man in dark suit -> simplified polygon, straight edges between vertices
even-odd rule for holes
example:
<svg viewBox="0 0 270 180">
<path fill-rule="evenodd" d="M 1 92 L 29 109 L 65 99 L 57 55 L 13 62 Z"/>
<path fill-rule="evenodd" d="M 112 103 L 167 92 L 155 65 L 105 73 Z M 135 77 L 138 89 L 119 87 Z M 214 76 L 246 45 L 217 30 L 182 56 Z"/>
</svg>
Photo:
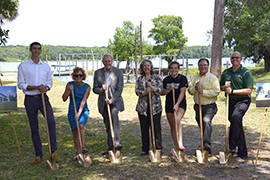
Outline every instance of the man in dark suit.
<svg viewBox="0 0 270 180">
<path fill-rule="evenodd" d="M 94 78 L 93 92 L 99 95 L 98 100 L 98 105 L 99 113 L 103 116 L 103 120 L 106 127 L 108 149 L 101 154 L 104 155 L 108 154 L 108 151 L 113 149 L 112 139 L 111 135 L 109 119 L 107 107 L 107 104 L 109 104 L 111 112 L 111 116 L 113 125 L 115 140 L 115 147 L 118 151 L 122 149 L 120 142 L 119 128 L 119 124 L 118 111 L 122 112 L 124 109 L 124 104 L 122 96 L 121 96 L 123 88 L 123 74 L 121 70 L 113 66 L 112 67 L 113 59 L 110 54 L 104 54 L 102 61 L 104 68 L 99 69 L 95 71 Z M 109 92 L 108 93 L 108 99 L 105 98 L 105 91 Z"/>
</svg>

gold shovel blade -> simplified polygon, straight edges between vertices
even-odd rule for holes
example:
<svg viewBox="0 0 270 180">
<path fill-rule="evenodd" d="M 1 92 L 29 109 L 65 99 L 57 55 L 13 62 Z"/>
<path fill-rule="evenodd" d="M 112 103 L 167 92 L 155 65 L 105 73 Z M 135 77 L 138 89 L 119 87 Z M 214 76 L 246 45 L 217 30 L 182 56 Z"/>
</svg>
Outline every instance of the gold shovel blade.
<svg viewBox="0 0 270 180">
<path fill-rule="evenodd" d="M 226 156 L 224 152 L 219 152 L 219 160 L 220 164 L 225 164 L 226 162 L 226 158 L 225 160 Z"/>
<path fill-rule="evenodd" d="M 59 170 L 59 166 L 58 163 L 53 161 L 54 162 L 50 162 L 48 159 L 46 162 L 45 160 L 45 164 L 47 171 L 52 171 Z"/>
<path fill-rule="evenodd" d="M 233 161 L 233 154 L 232 153 L 220 152 L 219 153 L 219 160 L 220 164 L 223 164 L 232 165 Z"/>
<path fill-rule="evenodd" d="M 198 163 L 203 163 L 203 156 L 201 150 L 196 150 L 196 155 Z"/>
<path fill-rule="evenodd" d="M 203 150 L 203 163 L 207 163 L 208 161 L 209 151 L 205 150 L 204 152 Z"/>
<path fill-rule="evenodd" d="M 171 149 L 173 155 L 173 159 L 174 158 L 176 162 L 184 162 L 185 158 L 184 151 L 180 151 L 179 149 Z"/>
<path fill-rule="evenodd" d="M 77 159 L 80 165 L 84 167 L 85 161 L 83 154 L 78 154 L 77 157 Z"/>
<path fill-rule="evenodd" d="M 229 153 L 226 157 L 226 164 L 228 165 L 232 165 L 233 161 L 234 158 L 232 153 Z"/>
<path fill-rule="evenodd" d="M 209 162 L 208 161 L 208 156 L 209 152 L 205 150 L 205 151 L 202 152 L 201 150 L 196 150 L 197 161 L 202 164 Z"/>
<path fill-rule="evenodd" d="M 85 153 L 84 156 L 85 162 L 85 166 L 83 167 L 89 167 L 92 163 L 92 161 L 88 153 Z"/>
<path fill-rule="evenodd" d="M 107 153 L 109 153 L 109 158 L 112 164 L 113 163 L 121 163 L 122 161 L 122 155 L 120 150 L 116 150 L 114 153 L 113 150 L 111 150 Z"/>
<path fill-rule="evenodd" d="M 86 168 L 91 166 L 92 162 L 90 156 L 87 154 L 78 154 L 77 157 L 78 161 L 80 165 Z"/>
<path fill-rule="evenodd" d="M 156 150 L 155 154 L 151 149 L 149 152 L 149 155 L 150 161 L 154 163 L 161 162 L 161 150 Z"/>
</svg>

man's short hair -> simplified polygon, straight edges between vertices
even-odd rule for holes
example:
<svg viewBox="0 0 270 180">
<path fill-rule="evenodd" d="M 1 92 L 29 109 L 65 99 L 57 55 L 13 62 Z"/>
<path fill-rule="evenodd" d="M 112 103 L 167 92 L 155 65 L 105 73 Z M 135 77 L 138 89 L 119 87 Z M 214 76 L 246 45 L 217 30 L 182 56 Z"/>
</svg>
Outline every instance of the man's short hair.
<svg viewBox="0 0 270 180">
<path fill-rule="evenodd" d="M 199 58 L 198 65 L 199 67 L 199 63 L 203 60 L 205 60 L 207 63 L 209 67 L 209 60 L 205 58 L 201 58 L 200 60 Z"/>
<path fill-rule="evenodd" d="M 41 47 L 43 46 L 38 42 L 34 42 L 30 44 L 30 48 L 31 50 L 34 45 L 39 45 Z"/>
<path fill-rule="evenodd" d="M 111 54 L 105 54 L 102 59 L 103 62 L 105 57 L 110 57 L 113 62 L 113 58 Z"/>
</svg>

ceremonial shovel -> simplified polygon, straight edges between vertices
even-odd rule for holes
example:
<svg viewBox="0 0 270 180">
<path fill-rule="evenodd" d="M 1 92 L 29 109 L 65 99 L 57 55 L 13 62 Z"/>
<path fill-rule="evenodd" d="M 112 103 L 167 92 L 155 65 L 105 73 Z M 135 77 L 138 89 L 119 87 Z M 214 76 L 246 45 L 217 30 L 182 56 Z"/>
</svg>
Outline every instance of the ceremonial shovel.
<svg viewBox="0 0 270 180">
<path fill-rule="evenodd" d="M 150 161 L 154 163 L 162 161 L 161 160 L 161 150 L 156 150 L 155 141 L 154 129 L 153 116 L 152 109 L 151 96 L 151 92 L 148 93 L 149 97 L 149 102 L 150 114 L 151 124 L 152 136 L 153 150 L 151 150 L 149 151 L 149 155 Z"/>
<path fill-rule="evenodd" d="M 57 162 L 53 161 L 51 150 L 51 146 L 49 132 L 48 124 L 47 119 L 47 115 L 45 103 L 44 97 L 44 93 L 41 93 L 42 100 L 43 106 L 44 115 L 46 127 L 47 137 L 48 141 L 49 155 L 49 160 L 46 161 L 45 164 L 47 171 L 51 171 L 58 170 L 59 168 L 59 166 Z"/>
<path fill-rule="evenodd" d="M 267 111 L 269 109 L 266 109 L 265 112 L 262 126 L 260 137 L 258 147 L 256 158 L 255 164 L 254 168 L 256 169 L 258 157 L 259 155 L 259 151 L 262 138 L 263 131 L 266 117 Z"/>
<path fill-rule="evenodd" d="M 122 155 L 120 150 L 116 150 L 115 148 L 115 144 L 114 133 L 113 126 L 112 122 L 110 109 L 109 104 L 107 104 L 108 116 L 109 116 L 110 128 L 112 140 L 113 148 L 113 150 L 111 150 L 107 153 L 109 153 L 109 158 L 112 164 L 113 163 L 118 163 L 122 162 Z M 105 98 L 108 99 L 107 91 L 105 89 Z"/>
<path fill-rule="evenodd" d="M 88 153 L 89 152 L 83 153 L 82 152 L 82 147 L 81 136 L 80 131 L 79 124 L 77 120 L 75 120 L 77 125 L 77 129 L 79 138 L 80 148 L 80 152 L 77 156 L 77 157 L 79 164 L 83 166 L 84 167 L 89 167 L 92 163 L 91 159 Z M 71 90 L 72 94 L 74 109 L 75 113 L 75 117 L 77 114 L 76 104 L 75 101 L 74 92 L 75 91 Z"/>
<path fill-rule="evenodd" d="M 200 130 L 201 146 L 201 150 L 196 150 L 197 161 L 200 163 L 207 163 L 208 161 L 208 154 L 209 152 L 204 150 L 203 141 L 203 129 L 202 116 L 201 101 L 201 96 L 199 93 L 199 110 L 200 126 Z"/>
<path fill-rule="evenodd" d="M 231 153 L 229 153 L 228 148 L 228 121 L 229 105 L 229 96 L 227 93 L 226 98 L 226 107 L 227 109 L 225 119 L 226 128 L 225 137 L 225 152 L 219 152 L 219 160 L 220 164 L 224 164 L 231 165 L 233 162 L 233 154 Z"/>
<path fill-rule="evenodd" d="M 174 110 L 175 129 L 176 135 L 177 145 L 178 146 L 174 148 L 176 149 L 171 149 L 173 156 L 177 163 L 178 162 L 184 162 L 185 158 L 183 149 L 182 151 L 179 150 L 178 131 L 177 120 L 176 116 L 176 112 Z M 172 91 L 173 101 L 173 106 L 175 106 L 175 92 L 174 87 Z"/>
</svg>

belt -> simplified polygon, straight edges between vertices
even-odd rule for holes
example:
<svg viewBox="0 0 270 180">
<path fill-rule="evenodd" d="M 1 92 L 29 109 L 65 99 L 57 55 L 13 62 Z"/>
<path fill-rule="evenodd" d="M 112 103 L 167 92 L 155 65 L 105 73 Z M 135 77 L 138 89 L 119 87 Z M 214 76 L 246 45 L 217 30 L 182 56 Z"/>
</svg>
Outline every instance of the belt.
<svg viewBox="0 0 270 180">
<path fill-rule="evenodd" d="M 216 103 L 215 102 L 214 103 L 203 105 L 200 106 L 204 106 L 215 105 Z M 199 104 L 195 103 L 195 104 L 199 106 Z"/>
<path fill-rule="evenodd" d="M 230 98 L 230 100 L 236 101 L 237 100 L 241 100 L 250 99 L 248 98 Z"/>
<path fill-rule="evenodd" d="M 36 94 L 38 95 L 25 95 L 26 97 L 30 97 L 37 98 L 41 96 L 41 94 Z"/>
</svg>

